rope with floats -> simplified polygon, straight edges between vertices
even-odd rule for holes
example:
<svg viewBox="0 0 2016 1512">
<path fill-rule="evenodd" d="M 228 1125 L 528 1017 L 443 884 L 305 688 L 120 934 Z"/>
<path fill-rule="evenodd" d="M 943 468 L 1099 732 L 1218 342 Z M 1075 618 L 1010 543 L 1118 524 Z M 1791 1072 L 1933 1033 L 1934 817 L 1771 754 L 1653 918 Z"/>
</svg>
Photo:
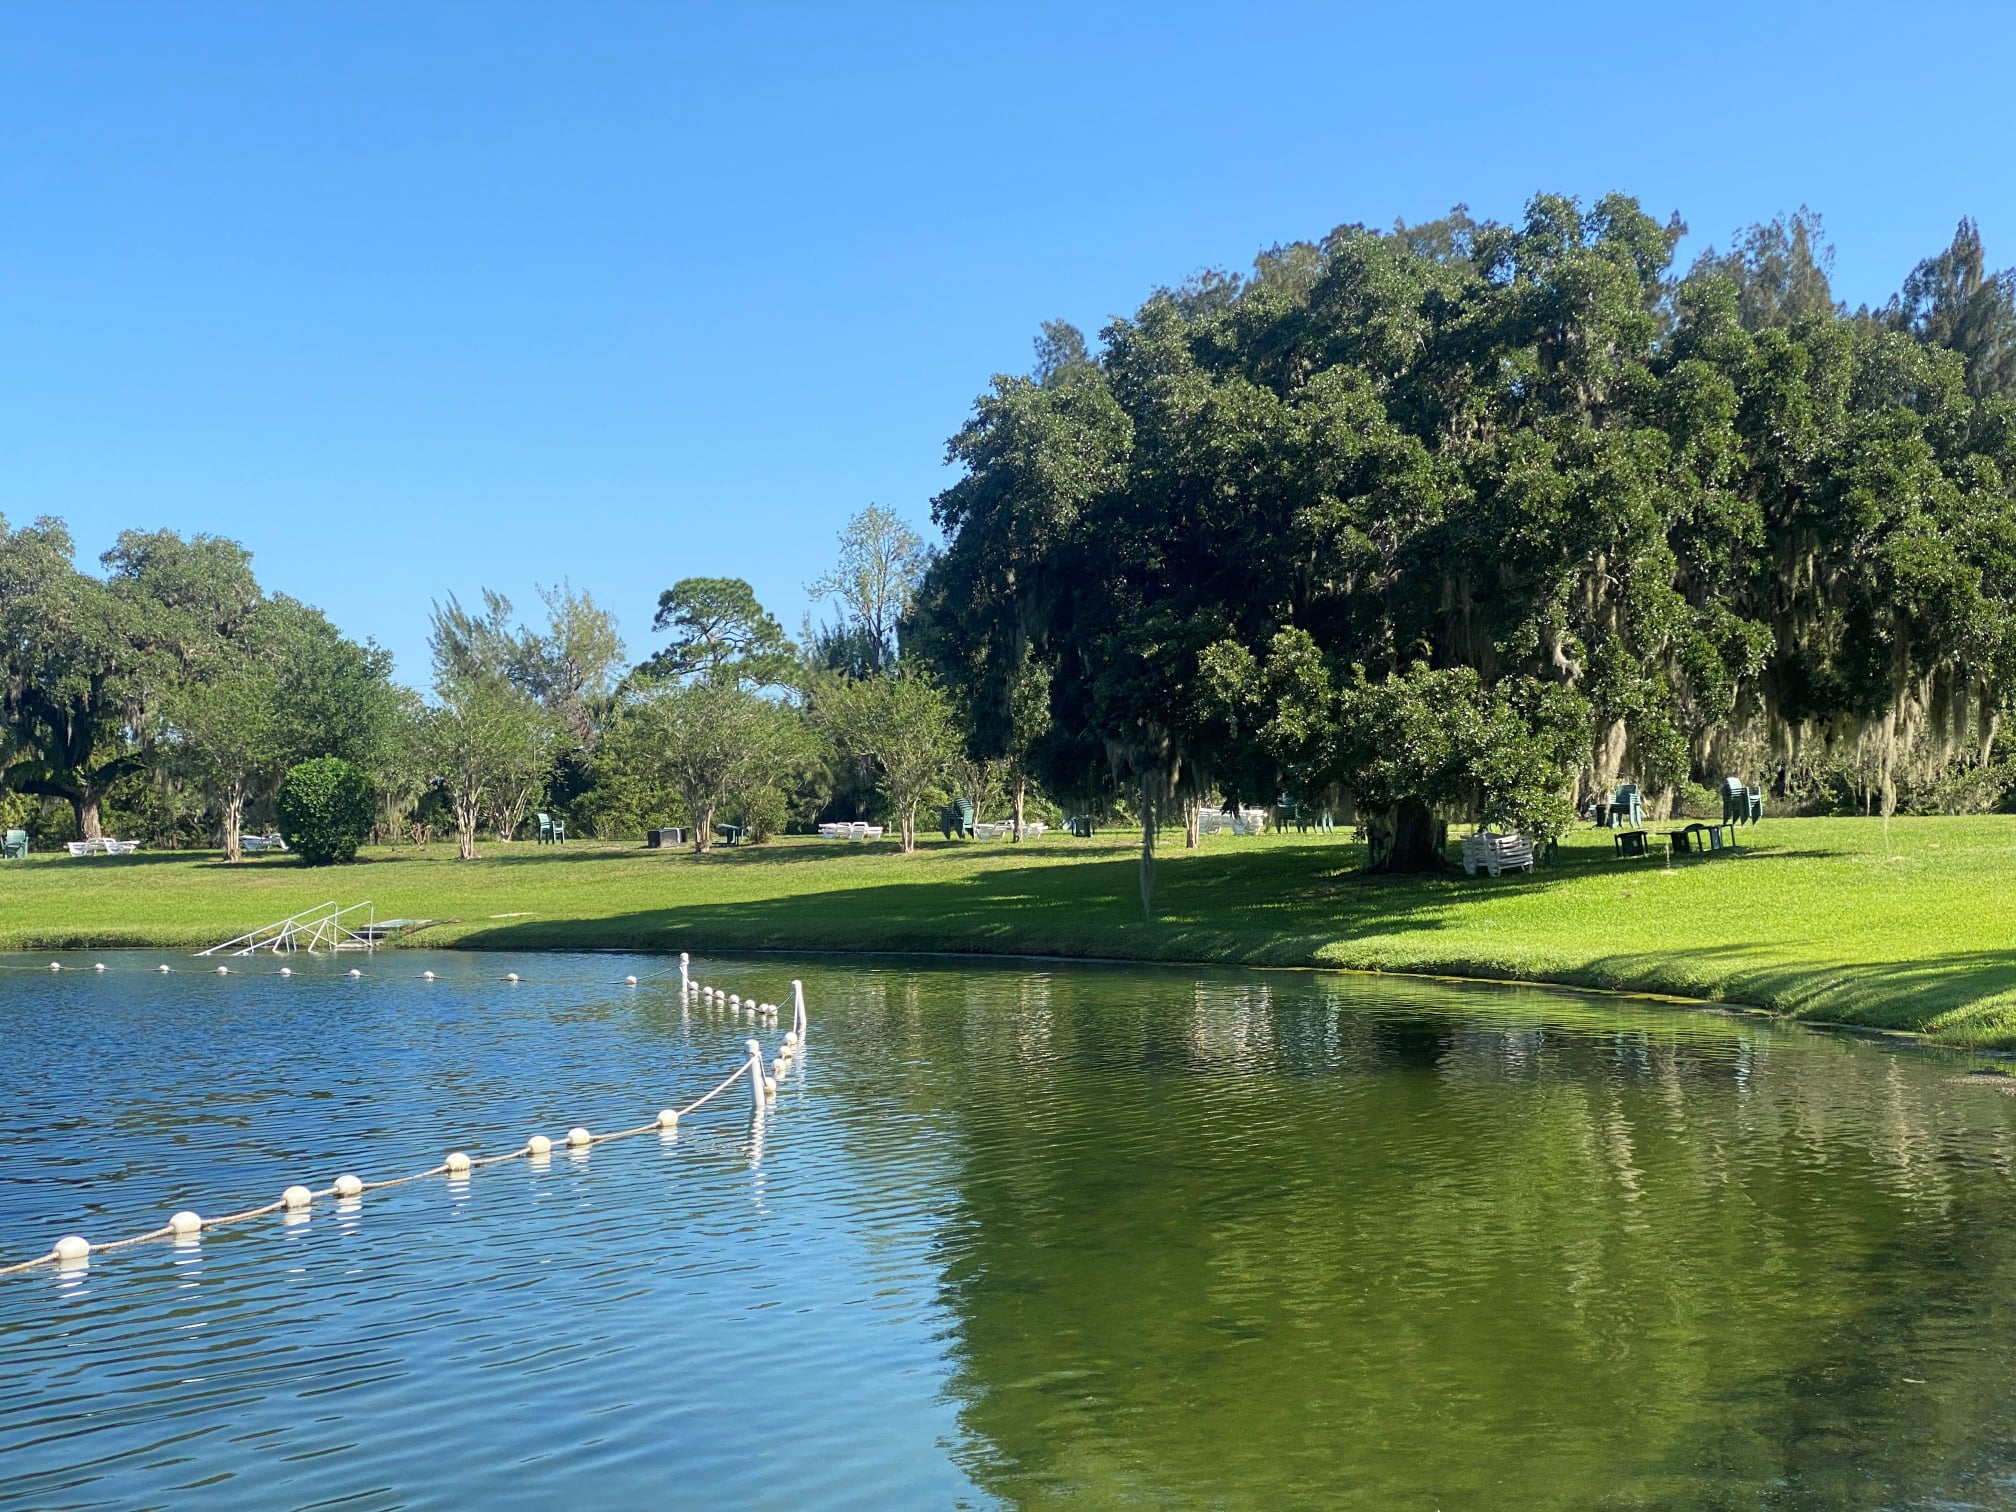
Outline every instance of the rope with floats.
<svg viewBox="0 0 2016 1512">
<path fill-rule="evenodd" d="M 300 1184 L 289 1185 L 276 1200 L 224 1216 L 206 1218 L 188 1209 L 173 1214 L 166 1224 L 126 1238 L 95 1244 L 79 1235 L 61 1237 L 46 1254 L 0 1268 L 0 1277 L 52 1265 L 68 1270 L 85 1266 L 93 1255 L 116 1252 L 165 1239 L 187 1240 L 207 1231 L 243 1223 L 278 1212 L 305 1212 L 322 1199 L 351 1204 L 368 1194 L 440 1176 L 462 1179 L 476 1170 L 521 1159 L 537 1162 L 550 1158 L 555 1142 L 545 1134 L 533 1134 L 522 1146 L 485 1157 L 452 1150 L 438 1165 L 416 1173 L 369 1182 L 346 1172 L 320 1191 Z M 759 1039 L 744 1040 L 744 1060 L 715 1087 L 682 1107 L 662 1109 L 648 1124 L 596 1134 L 579 1125 L 566 1131 L 563 1145 L 572 1154 L 598 1145 L 651 1133 L 671 1134 L 686 1119 L 745 1079 L 750 1087 L 752 1114 L 760 1118 L 775 1098 L 778 1084 L 803 1048 L 806 1019 L 801 981 L 793 980 L 794 1029 L 787 1033 L 777 1056 L 766 1069 Z M 765 1011 L 774 1022 L 777 1007 L 732 995 L 690 980 L 688 957 L 682 952 L 680 964 L 682 998 L 720 1003 L 759 1018 Z"/>
</svg>

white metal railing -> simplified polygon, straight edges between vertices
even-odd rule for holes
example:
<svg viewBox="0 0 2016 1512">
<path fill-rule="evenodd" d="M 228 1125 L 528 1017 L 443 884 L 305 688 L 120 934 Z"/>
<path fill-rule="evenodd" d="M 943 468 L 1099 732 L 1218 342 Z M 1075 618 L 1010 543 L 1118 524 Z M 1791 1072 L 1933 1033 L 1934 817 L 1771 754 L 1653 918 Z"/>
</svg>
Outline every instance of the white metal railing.
<svg viewBox="0 0 2016 1512">
<path fill-rule="evenodd" d="M 195 953 L 200 957 L 227 954 L 242 957 L 261 952 L 286 953 L 301 950 L 311 954 L 349 950 L 374 951 L 379 938 L 374 905 L 370 900 L 345 906 L 329 901 Z M 361 928 L 355 926 L 357 914 L 364 914 Z"/>
</svg>

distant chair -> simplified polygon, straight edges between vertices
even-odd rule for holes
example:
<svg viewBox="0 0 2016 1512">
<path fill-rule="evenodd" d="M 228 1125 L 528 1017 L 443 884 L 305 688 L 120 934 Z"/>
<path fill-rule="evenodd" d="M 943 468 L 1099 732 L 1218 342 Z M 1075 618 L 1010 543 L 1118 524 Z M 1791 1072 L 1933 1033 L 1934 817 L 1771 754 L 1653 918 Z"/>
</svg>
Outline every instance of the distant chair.
<svg viewBox="0 0 2016 1512">
<path fill-rule="evenodd" d="M 541 843 L 562 843 L 566 838 L 564 821 L 545 812 L 541 812 L 536 815 L 538 829 L 537 840 Z"/>
<path fill-rule="evenodd" d="M 961 838 L 973 838 L 976 810 L 970 799 L 958 798 L 941 809 L 939 817 L 941 832 L 946 839 L 953 838 L 955 834 Z"/>
<path fill-rule="evenodd" d="M 1747 786 L 1740 777 L 1726 777 L 1723 786 L 1723 823 L 1728 824 L 1756 823 L 1761 821 L 1763 801 L 1760 789 Z"/>
<path fill-rule="evenodd" d="M 745 827 L 727 823 L 716 823 L 713 827 L 715 834 L 720 837 L 724 845 L 731 846 L 739 844 L 745 835 Z"/>
<path fill-rule="evenodd" d="M 1494 878 L 1507 870 L 1532 872 L 1535 860 L 1535 851 L 1531 842 L 1519 834 L 1504 835 L 1480 832 L 1464 838 L 1462 845 L 1463 866 L 1467 875 L 1475 876 L 1481 868 Z"/>
<path fill-rule="evenodd" d="M 1314 831 L 1321 833 L 1334 831 L 1336 819 L 1330 810 L 1284 793 L 1280 798 L 1275 811 L 1275 825 L 1277 832 L 1286 830 L 1291 824 L 1299 834 Z"/>
<path fill-rule="evenodd" d="M 1607 808 L 1605 816 L 1606 828 L 1643 828 L 1642 800 L 1639 786 L 1626 783 L 1617 788 Z"/>
<path fill-rule="evenodd" d="M 24 859 L 29 853 L 29 840 L 26 830 L 11 829 L 6 832 L 4 842 L 0 842 L 0 859 Z"/>
</svg>

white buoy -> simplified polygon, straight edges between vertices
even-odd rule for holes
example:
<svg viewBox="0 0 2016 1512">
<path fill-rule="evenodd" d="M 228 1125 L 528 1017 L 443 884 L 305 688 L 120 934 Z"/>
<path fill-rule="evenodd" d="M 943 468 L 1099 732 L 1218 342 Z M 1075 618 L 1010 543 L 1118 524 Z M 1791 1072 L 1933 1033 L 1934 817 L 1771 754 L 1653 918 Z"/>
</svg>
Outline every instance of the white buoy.
<svg viewBox="0 0 2016 1512">
<path fill-rule="evenodd" d="M 592 1141 L 592 1134 L 584 1127 L 576 1126 L 567 1131 L 566 1142 L 570 1148 L 582 1148 L 588 1146 Z"/>
<path fill-rule="evenodd" d="M 58 1261 L 65 1266 L 83 1263 L 88 1260 L 91 1247 L 87 1240 L 79 1236 L 72 1235 L 61 1238 L 55 1244 L 53 1252 Z"/>
<path fill-rule="evenodd" d="M 528 1139 L 527 1149 L 529 1154 L 535 1158 L 543 1158 L 549 1156 L 552 1148 L 552 1142 L 550 1138 L 542 1134 L 535 1134 Z"/>
<path fill-rule="evenodd" d="M 347 972 L 347 976 L 352 979 L 361 978 L 362 974 L 360 969 L 356 968 L 352 968 Z"/>
<path fill-rule="evenodd" d="M 157 971 L 162 974 L 170 973 L 171 967 L 165 963 L 157 967 Z"/>
<path fill-rule="evenodd" d="M 106 964 L 102 963 L 95 963 L 92 969 L 96 972 L 103 972 L 107 970 Z"/>
<path fill-rule="evenodd" d="M 771 1076 L 773 1081 L 780 1079 L 784 1076 L 788 1067 L 788 1058 L 780 1054 L 772 1063 Z"/>
<path fill-rule="evenodd" d="M 48 969 L 52 972 L 59 972 L 63 969 L 59 962 L 51 962 Z"/>
<path fill-rule="evenodd" d="M 448 1154 L 444 1163 L 449 1175 L 466 1175 L 471 1169 L 471 1159 L 465 1152 L 453 1151 Z"/>
<path fill-rule="evenodd" d="M 430 970 L 422 972 L 422 980 L 431 981 L 435 980 L 435 974 Z"/>
<path fill-rule="evenodd" d="M 795 1030 L 786 1032 L 783 1042 L 787 1052 L 795 1048 L 798 1042 L 798 1038 Z"/>
<path fill-rule="evenodd" d="M 217 975 L 229 975 L 229 970 L 228 966 L 220 965 L 215 969 Z"/>
<path fill-rule="evenodd" d="M 764 1090 L 766 1098 L 775 1098 L 777 1090 L 777 1082 L 774 1077 L 766 1076 L 764 1080 Z"/>
<path fill-rule="evenodd" d="M 200 1232 L 202 1225 L 202 1218 L 195 1211 L 184 1210 L 176 1213 L 169 1218 L 169 1227 L 177 1236 L 186 1236 Z"/>
<path fill-rule="evenodd" d="M 676 1128 L 679 1116 L 676 1110 L 666 1109 L 659 1112 L 656 1122 L 661 1131 Z"/>
<path fill-rule="evenodd" d="M 735 1010 L 740 1008 L 742 1000 L 738 994 L 730 994 L 728 1001 L 731 1010 Z"/>
<path fill-rule="evenodd" d="M 359 1178 L 353 1174 L 338 1175 L 333 1184 L 333 1189 L 337 1197 L 347 1200 L 355 1199 L 361 1196 L 363 1191 L 363 1184 Z"/>
<path fill-rule="evenodd" d="M 307 1186 L 297 1184 L 288 1187 L 282 1192 L 281 1200 L 284 1207 L 289 1210 L 298 1210 L 308 1208 L 312 1202 L 312 1192 Z"/>
<path fill-rule="evenodd" d="M 520 976 L 516 973 L 507 973 L 504 980 L 508 983 L 517 984 L 520 980 Z"/>
<path fill-rule="evenodd" d="M 627 975 L 624 981 L 626 985 L 633 986 L 638 985 L 638 978 L 634 975 Z"/>
<path fill-rule="evenodd" d="M 284 978 L 291 978 L 292 974 L 291 968 L 287 967 L 282 967 L 279 974 Z"/>
</svg>

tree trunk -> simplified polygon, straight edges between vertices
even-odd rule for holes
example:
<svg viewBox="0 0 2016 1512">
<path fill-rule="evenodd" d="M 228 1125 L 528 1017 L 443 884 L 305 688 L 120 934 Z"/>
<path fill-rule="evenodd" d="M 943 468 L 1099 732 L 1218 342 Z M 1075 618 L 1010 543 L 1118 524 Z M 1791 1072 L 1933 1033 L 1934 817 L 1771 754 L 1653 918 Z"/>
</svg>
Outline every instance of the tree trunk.
<svg viewBox="0 0 2016 1512">
<path fill-rule="evenodd" d="M 1185 799 L 1183 808 L 1186 850 L 1196 850 L 1200 844 L 1201 820 L 1201 801 L 1195 796 Z"/>
<path fill-rule="evenodd" d="M 689 798 L 688 809 L 694 820 L 694 850 L 696 855 L 706 854 L 711 846 L 712 825 L 715 808 L 712 804 L 693 804 Z"/>
<path fill-rule="evenodd" d="M 72 800 L 80 836 L 84 839 L 96 839 L 102 837 L 101 801 L 98 792 L 87 790 Z"/>
<path fill-rule="evenodd" d="M 459 860 L 477 860 L 476 837 L 482 816 L 481 789 L 458 794 L 454 803 L 457 831 Z"/>
<path fill-rule="evenodd" d="M 1023 838 L 1026 785 L 1026 778 L 1018 771 L 1015 779 L 1013 809 L 1013 841 L 1019 844 Z"/>
<path fill-rule="evenodd" d="M 913 853 L 916 845 L 916 819 L 917 805 L 914 801 L 900 807 L 900 821 L 901 851 L 905 854 Z"/>
<path fill-rule="evenodd" d="M 236 863 L 241 859 L 242 849 L 241 839 L 243 810 L 245 794 L 243 784 L 234 782 L 228 786 L 224 801 L 222 839 L 227 862 Z"/>
<path fill-rule="evenodd" d="M 1156 828 L 1156 806 L 1149 778 L 1144 776 L 1140 785 L 1141 799 L 1142 845 L 1140 860 L 1140 890 L 1145 920 L 1153 922 L 1152 901 L 1155 877 L 1154 847 Z"/>
<path fill-rule="evenodd" d="M 1397 873 L 1420 873 L 1440 869 L 1445 863 L 1446 823 L 1435 818 L 1428 805 L 1420 799 L 1407 798 L 1367 830 L 1373 835 L 1374 854 L 1368 869 L 1376 872 Z"/>
</svg>

